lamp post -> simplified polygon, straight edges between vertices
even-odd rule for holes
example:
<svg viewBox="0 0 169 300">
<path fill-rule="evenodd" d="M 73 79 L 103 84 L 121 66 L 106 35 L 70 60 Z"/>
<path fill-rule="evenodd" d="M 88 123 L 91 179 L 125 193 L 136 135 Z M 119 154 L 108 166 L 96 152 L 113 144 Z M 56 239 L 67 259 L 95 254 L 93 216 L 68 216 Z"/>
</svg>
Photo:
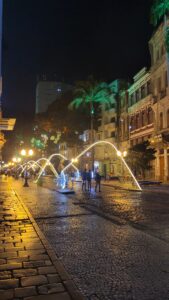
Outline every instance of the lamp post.
<svg viewBox="0 0 169 300">
<path fill-rule="evenodd" d="M 124 159 L 127 155 L 128 154 L 126 150 L 122 152 L 121 151 L 117 151 L 117 155 L 118 157 L 122 157 Z M 122 174 L 124 174 L 124 170 L 122 160 L 121 161 L 121 170 Z"/>
<path fill-rule="evenodd" d="M 23 149 L 21 150 L 21 154 L 27 161 L 27 158 L 32 156 L 34 154 L 32 149 L 27 150 Z M 25 172 L 24 179 L 25 179 L 23 187 L 29 187 L 28 182 L 28 174 L 27 170 L 28 172 L 27 167 L 27 162 L 26 160 Z"/>
</svg>

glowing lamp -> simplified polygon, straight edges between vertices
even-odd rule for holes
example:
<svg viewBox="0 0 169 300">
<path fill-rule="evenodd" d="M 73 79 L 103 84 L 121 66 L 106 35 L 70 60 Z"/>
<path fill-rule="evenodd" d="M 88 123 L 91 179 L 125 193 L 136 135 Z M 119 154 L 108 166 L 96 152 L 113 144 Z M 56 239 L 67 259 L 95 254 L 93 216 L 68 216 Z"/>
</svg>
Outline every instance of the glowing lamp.
<svg viewBox="0 0 169 300">
<path fill-rule="evenodd" d="M 28 155 L 31 156 L 33 155 L 33 150 L 31 148 L 28 152 Z"/>
<path fill-rule="evenodd" d="M 123 153 L 123 157 L 126 157 L 127 155 L 127 151 L 124 151 Z"/>
<path fill-rule="evenodd" d="M 119 151 L 117 151 L 117 156 L 121 157 L 120 156 L 123 154 Z"/>
<path fill-rule="evenodd" d="M 21 150 L 21 155 L 24 156 L 26 156 L 26 150 L 24 149 Z"/>
</svg>

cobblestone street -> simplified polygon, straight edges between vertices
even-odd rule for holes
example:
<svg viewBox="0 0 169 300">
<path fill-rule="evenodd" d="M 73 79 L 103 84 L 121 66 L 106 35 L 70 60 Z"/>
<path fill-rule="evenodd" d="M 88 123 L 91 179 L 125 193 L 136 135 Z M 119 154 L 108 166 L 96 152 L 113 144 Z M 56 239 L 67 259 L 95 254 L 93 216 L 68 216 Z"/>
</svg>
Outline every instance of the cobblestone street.
<svg viewBox="0 0 169 300">
<path fill-rule="evenodd" d="M 99 194 L 91 193 L 90 198 L 88 193 L 82 194 L 79 185 L 76 190 L 76 194 L 67 196 L 59 194 L 53 190 L 42 187 L 36 187 L 32 182 L 29 189 L 23 189 L 21 181 L 12 181 L 13 186 L 19 194 L 31 212 L 49 241 L 52 245 L 73 280 L 77 285 L 79 289 L 87 299 L 98 300 L 165 300 L 169 299 L 169 194 L 167 188 L 154 188 L 141 193 L 135 192 L 120 191 L 109 187 L 102 187 L 102 192 Z M 47 187 L 54 188 L 54 183 Z"/>
<path fill-rule="evenodd" d="M 56 255 L 27 209 L 22 202 L 11 189 L 7 182 L 1 179 L 0 184 L 0 300 L 15 299 L 35 300 L 52 299 L 59 300 L 84 299 L 80 295 L 63 266 Z"/>
</svg>

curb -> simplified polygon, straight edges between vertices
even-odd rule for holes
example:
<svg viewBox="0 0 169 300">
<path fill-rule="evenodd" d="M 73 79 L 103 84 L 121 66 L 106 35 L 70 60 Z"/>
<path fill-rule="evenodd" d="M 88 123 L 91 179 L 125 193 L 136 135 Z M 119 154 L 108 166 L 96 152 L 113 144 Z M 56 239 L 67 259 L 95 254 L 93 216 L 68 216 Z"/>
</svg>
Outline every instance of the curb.
<svg viewBox="0 0 169 300">
<path fill-rule="evenodd" d="M 58 273 L 62 280 L 64 285 L 66 288 L 72 299 L 73 300 L 86 300 L 86 299 L 81 293 L 78 289 L 74 282 L 71 278 L 67 271 L 66 271 L 64 266 L 59 259 L 56 254 L 53 248 L 37 224 L 35 220 L 25 204 L 21 198 L 11 185 L 12 184 L 8 183 L 10 187 L 10 188 L 20 202 L 28 216 L 35 230 L 46 250 L 48 255 L 50 258 Z"/>
</svg>

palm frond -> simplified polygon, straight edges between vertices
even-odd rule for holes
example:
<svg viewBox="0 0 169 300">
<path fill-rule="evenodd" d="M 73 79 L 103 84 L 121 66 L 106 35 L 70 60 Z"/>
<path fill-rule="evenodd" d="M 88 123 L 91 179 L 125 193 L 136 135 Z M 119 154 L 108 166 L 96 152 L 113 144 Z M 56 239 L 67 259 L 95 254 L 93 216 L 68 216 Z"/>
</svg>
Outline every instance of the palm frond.
<svg viewBox="0 0 169 300">
<path fill-rule="evenodd" d="M 70 103 L 68 107 L 70 110 L 74 109 L 78 109 L 84 102 L 85 101 L 83 97 L 80 97 L 76 98 Z"/>
<path fill-rule="evenodd" d="M 155 26 L 156 26 L 158 22 L 169 10 L 169 0 L 155 0 L 151 8 L 150 19 L 151 23 Z"/>
</svg>

